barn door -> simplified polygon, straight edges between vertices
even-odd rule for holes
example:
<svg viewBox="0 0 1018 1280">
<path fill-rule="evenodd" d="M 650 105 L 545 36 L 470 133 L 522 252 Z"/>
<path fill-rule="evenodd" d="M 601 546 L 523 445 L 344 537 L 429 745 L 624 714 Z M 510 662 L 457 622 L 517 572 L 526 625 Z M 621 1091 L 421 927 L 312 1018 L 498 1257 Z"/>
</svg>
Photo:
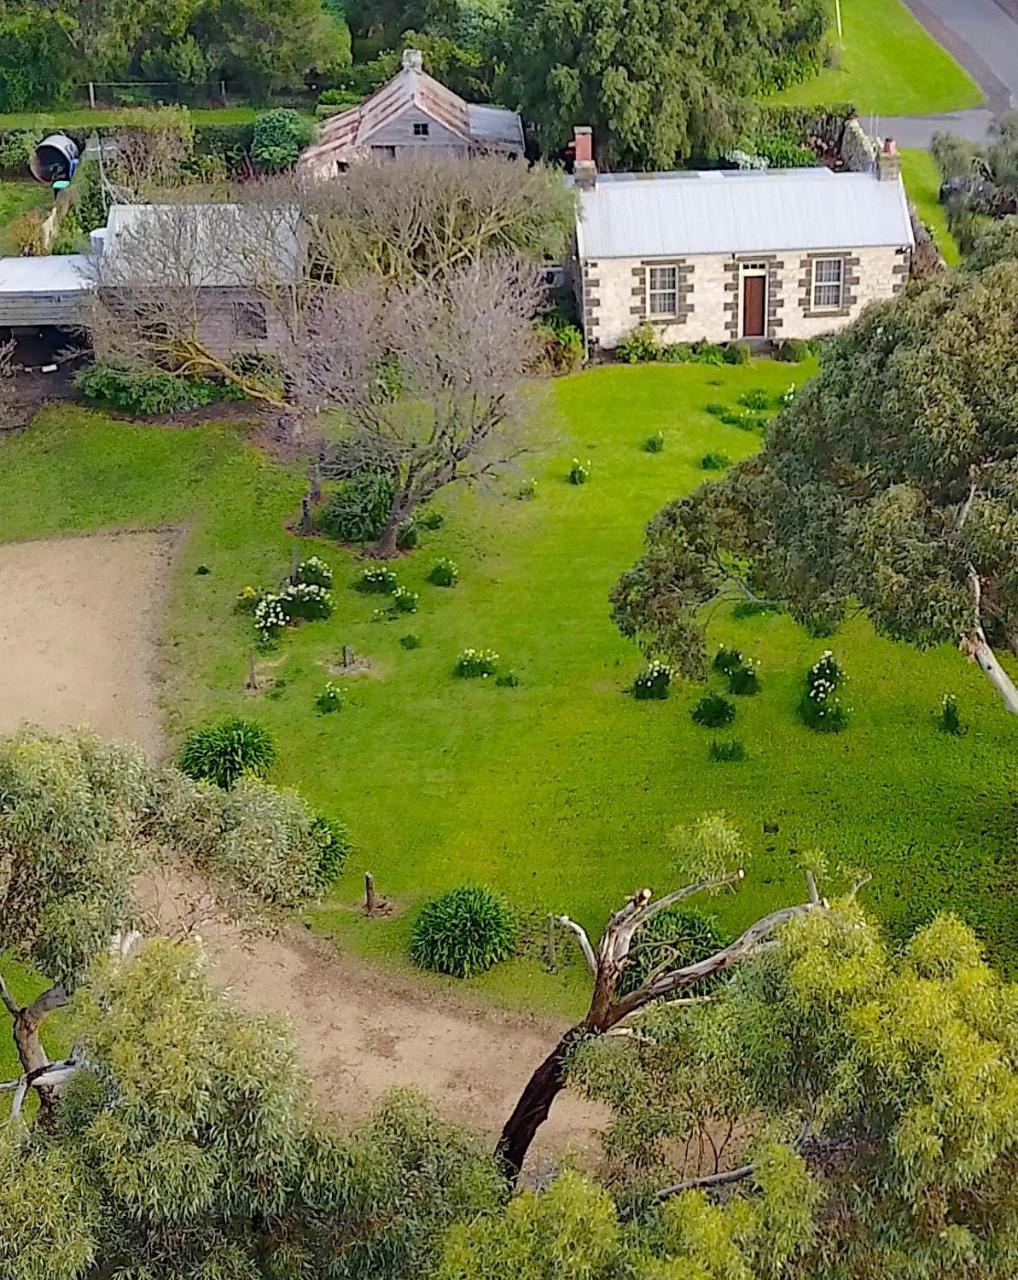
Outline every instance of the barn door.
<svg viewBox="0 0 1018 1280">
<path fill-rule="evenodd" d="M 766 331 L 766 277 L 762 274 L 745 274 L 743 278 L 742 336 L 746 338 L 764 338 Z"/>
</svg>

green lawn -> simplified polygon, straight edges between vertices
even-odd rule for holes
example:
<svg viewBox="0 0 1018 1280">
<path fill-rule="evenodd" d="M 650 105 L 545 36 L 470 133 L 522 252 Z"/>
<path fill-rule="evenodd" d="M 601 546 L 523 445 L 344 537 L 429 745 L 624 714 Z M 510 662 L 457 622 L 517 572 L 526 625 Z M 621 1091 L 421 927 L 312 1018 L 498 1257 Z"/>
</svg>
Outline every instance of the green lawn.
<svg viewBox="0 0 1018 1280">
<path fill-rule="evenodd" d="M 945 261 L 950 265 L 958 264 L 961 255 L 955 238 L 949 227 L 945 210 L 939 199 L 941 180 L 937 167 L 930 153 L 923 150 L 901 149 L 902 171 L 908 196 L 921 218 L 930 229 Z"/>
<path fill-rule="evenodd" d="M 0 256 L 16 256 L 20 250 L 11 228 L 11 222 L 22 214 L 33 211 L 46 212 L 52 206 L 53 198 L 51 191 L 44 185 L 29 179 L 24 181 L 8 180 L 0 181 Z"/>
<path fill-rule="evenodd" d="M 47 111 L 0 113 L 0 129 L 27 128 L 43 129 L 58 128 L 80 128 L 89 126 L 114 125 L 127 118 L 136 119 L 139 108 L 98 108 L 93 110 L 86 106 L 56 106 Z M 217 108 L 191 108 L 190 115 L 195 124 L 241 124 L 253 121 L 258 109 L 252 105 Z"/>
<path fill-rule="evenodd" d="M 906 115 L 938 113 L 974 107 L 983 100 L 979 86 L 930 35 L 899 0 L 841 0 L 844 38 L 840 45 L 835 30 L 830 34 L 837 65 L 824 70 L 813 79 L 776 94 L 772 101 L 806 105 L 833 102 L 853 102 L 862 114 Z"/>
<path fill-rule="evenodd" d="M 309 544 L 337 570 L 335 617 L 288 634 L 267 669 L 285 683 L 276 699 L 243 694 L 252 624 L 231 607 L 244 584 L 271 583 L 287 570 L 302 478 L 244 445 L 236 428 L 168 429 L 127 425 L 68 407 L 49 408 L 30 432 L 0 445 L 0 539 L 36 537 L 63 530 L 176 522 L 188 529 L 169 608 L 164 694 L 171 736 L 208 716 L 240 711 L 269 725 L 281 749 L 275 780 L 296 785 L 319 807 L 348 821 L 359 848 L 333 902 L 315 914 L 315 923 L 363 953 L 400 960 L 414 908 L 427 894 L 470 879 L 501 887 L 524 912 L 565 911 L 594 927 L 634 888 L 668 888 L 684 874 L 668 832 L 705 811 L 723 810 L 740 826 L 751 855 L 745 889 L 718 905 L 727 928 L 802 894 L 796 852 L 819 846 L 834 864 L 869 867 L 875 877 L 865 902 L 900 932 L 938 906 L 954 906 L 980 927 L 999 960 L 1014 958 L 1013 726 L 979 673 L 950 648 L 923 655 L 879 639 L 857 618 L 832 641 L 851 678 L 852 725 L 842 736 L 814 735 L 798 723 L 794 710 L 804 672 L 824 646 L 783 617 L 717 618 L 714 634 L 761 661 L 762 694 L 740 701 L 735 729 L 750 757 L 737 766 L 708 763 L 711 734 L 689 720 L 699 689 L 680 687 L 666 703 L 637 703 L 625 693 L 641 663 L 607 616 L 611 583 L 640 551 L 643 526 L 665 501 L 702 481 L 698 460 L 707 449 L 744 457 L 758 437 L 717 423 L 702 407 L 758 386 L 776 394 L 808 370 L 762 362 L 751 368 L 605 367 L 538 388 L 539 446 L 525 469 L 539 480 L 533 502 L 486 491 L 445 497 L 446 526 L 397 566 L 401 580 L 422 594 L 418 614 L 395 623 L 371 621 L 378 599 L 352 591 L 357 559 L 323 542 Z M 551 977 L 533 959 L 519 959 L 474 984 L 502 1002 L 573 1008 L 583 976 L 575 966 Z M 453 678 L 452 665 L 465 646 L 493 647 L 522 678 L 515 690 Z M 347 680 L 348 703 L 337 715 L 317 716 L 313 703 L 346 642 L 371 661 L 369 673 Z M 365 868 L 406 912 L 386 921 L 364 921 L 353 909 Z M 956 691 L 973 731 L 960 740 L 939 733 L 934 718 L 944 690 Z M 451 555 L 461 568 L 460 585 L 443 591 L 424 580 L 438 555 Z M 564 478 L 571 458 L 592 459 L 591 483 L 574 488 Z M 659 428 L 667 439 L 663 454 L 645 453 L 641 442 Z M 398 638 L 417 633 L 422 647 L 404 651 Z"/>
</svg>

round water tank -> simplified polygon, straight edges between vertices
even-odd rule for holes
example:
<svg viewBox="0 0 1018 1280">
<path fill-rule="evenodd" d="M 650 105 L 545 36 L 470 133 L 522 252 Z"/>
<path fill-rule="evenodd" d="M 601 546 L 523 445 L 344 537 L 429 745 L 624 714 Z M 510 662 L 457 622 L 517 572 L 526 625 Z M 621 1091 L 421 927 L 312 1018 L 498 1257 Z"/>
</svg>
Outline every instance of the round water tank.
<svg viewBox="0 0 1018 1280">
<path fill-rule="evenodd" d="M 72 139 L 63 134 L 52 134 L 43 139 L 35 149 L 30 161 L 30 168 L 34 177 L 41 182 L 51 184 L 55 181 L 70 179 L 73 163 L 78 157 L 78 148 Z"/>
</svg>

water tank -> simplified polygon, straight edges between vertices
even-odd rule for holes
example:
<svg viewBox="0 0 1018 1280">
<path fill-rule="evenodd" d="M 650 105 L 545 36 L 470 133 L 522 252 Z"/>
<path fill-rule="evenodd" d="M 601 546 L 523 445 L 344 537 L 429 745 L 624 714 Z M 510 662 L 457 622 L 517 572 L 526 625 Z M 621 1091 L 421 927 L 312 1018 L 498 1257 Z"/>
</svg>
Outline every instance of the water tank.
<svg viewBox="0 0 1018 1280">
<path fill-rule="evenodd" d="M 57 133 L 48 136 L 37 145 L 30 161 L 30 169 L 36 179 L 49 185 L 56 181 L 69 179 L 79 154 L 77 145 L 66 135 Z"/>
</svg>

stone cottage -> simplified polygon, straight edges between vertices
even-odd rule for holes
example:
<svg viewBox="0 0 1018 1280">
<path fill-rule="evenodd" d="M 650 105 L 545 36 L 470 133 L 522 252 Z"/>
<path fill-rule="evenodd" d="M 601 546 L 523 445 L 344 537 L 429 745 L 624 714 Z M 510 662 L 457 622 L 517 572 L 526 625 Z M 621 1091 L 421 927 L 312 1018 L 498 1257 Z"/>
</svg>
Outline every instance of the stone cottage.
<svg viewBox="0 0 1018 1280">
<path fill-rule="evenodd" d="M 650 322 L 662 343 L 745 340 L 762 342 L 813 338 L 849 323 L 870 302 L 891 297 L 905 287 L 915 240 L 894 142 L 886 143 L 870 173 L 836 173 L 824 168 L 621 174 L 599 174 L 593 161 L 590 130 L 577 129 L 574 178 L 578 194 L 575 273 L 583 328 L 589 348 L 611 349 L 638 325 Z"/>
<path fill-rule="evenodd" d="M 515 112 L 499 107 L 468 103 L 425 72 L 420 50 L 406 49 L 400 72 L 357 106 L 331 117 L 321 127 L 318 138 L 300 157 L 299 172 L 317 178 L 331 178 L 344 171 L 352 163 L 366 159 L 398 159 L 406 154 L 438 153 L 462 155 L 492 152 L 512 158 L 524 155 L 524 138 L 521 117 Z"/>
</svg>

